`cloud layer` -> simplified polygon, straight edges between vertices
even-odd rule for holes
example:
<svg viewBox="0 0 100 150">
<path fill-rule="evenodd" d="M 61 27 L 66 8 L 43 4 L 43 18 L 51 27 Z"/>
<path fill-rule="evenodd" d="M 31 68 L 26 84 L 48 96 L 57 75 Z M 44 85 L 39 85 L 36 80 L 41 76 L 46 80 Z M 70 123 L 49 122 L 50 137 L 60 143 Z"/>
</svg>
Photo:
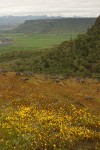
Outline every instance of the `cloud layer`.
<svg viewBox="0 0 100 150">
<path fill-rule="evenodd" d="M 42 15 L 46 14 L 51 15 L 70 16 L 88 16 L 86 17 L 94 16 L 98 16 L 100 12 L 100 0 L 54 0 L 56 1 L 52 0 L 19 0 L 0 0 L 0 16 L 5 15 Z"/>
</svg>

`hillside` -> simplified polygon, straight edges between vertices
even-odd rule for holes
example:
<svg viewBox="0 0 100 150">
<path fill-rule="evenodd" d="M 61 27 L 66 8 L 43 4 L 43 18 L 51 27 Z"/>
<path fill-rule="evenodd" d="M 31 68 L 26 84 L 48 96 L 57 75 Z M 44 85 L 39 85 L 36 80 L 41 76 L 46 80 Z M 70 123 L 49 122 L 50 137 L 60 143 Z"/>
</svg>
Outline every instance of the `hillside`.
<svg viewBox="0 0 100 150">
<path fill-rule="evenodd" d="M 55 78 L 48 76 L 37 76 L 39 75 L 28 76 L 24 74 L 19 75 L 13 72 L 9 72 L 5 73 L 0 73 L 0 149 L 3 150 L 25 150 L 23 149 L 30 150 L 64 150 L 100 150 L 100 110 L 99 112 L 100 105 L 100 93 L 98 92 L 100 87 L 100 83 L 95 80 L 88 80 L 84 83 L 82 83 L 77 80 L 73 78 L 67 79 L 62 79 L 58 84 L 57 80 L 60 78 Z"/>
<path fill-rule="evenodd" d="M 98 77 L 100 80 L 100 16 L 99 16 L 96 21 L 94 25 L 87 31 L 87 33 L 83 35 L 79 35 L 75 40 L 71 41 L 67 41 L 63 43 L 57 48 L 56 48 L 47 54 L 44 58 L 42 57 L 44 65 L 44 70 L 48 72 L 56 73 L 62 73 L 66 75 L 77 76 L 75 75 L 79 76 Z"/>
<path fill-rule="evenodd" d="M 62 34 L 69 33 L 77 33 L 86 32 L 86 30 L 94 24 L 96 18 L 63 18 L 61 19 L 46 19 L 42 20 L 44 19 L 36 20 L 28 20 L 24 22 L 26 23 L 21 24 L 18 28 L 14 29 L 13 32 L 30 33 L 42 33 L 40 34 L 46 33 L 44 34 L 48 33 L 59 34 L 64 33 Z"/>
<path fill-rule="evenodd" d="M 26 51 L 10 51 L 0 54 L 0 69 L 0 79 L 0 150 L 68 150 L 100 150 L 100 82 L 100 24 L 100 15 L 96 20 L 94 25 L 84 34 L 79 36 L 74 40 L 66 41 L 59 45 L 52 48 L 47 48 L 42 50 Z"/>
</svg>

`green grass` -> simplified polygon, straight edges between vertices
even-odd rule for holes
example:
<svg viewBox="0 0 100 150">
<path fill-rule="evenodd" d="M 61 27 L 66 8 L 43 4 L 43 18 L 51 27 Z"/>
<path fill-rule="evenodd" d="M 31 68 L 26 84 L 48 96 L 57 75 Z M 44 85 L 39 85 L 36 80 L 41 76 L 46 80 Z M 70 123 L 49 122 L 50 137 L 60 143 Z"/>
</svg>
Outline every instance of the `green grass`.
<svg viewBox="0 0 100 150">
<path fill-rule="evenodd" d="M 58 44 L 59 44 L 65 40 L 68 39 L 72 38 L 71 37 L 70 35 L 46 35 L 48 34 L 44 35 L 40 35 L 41 34 L 37 35 L 29 36 L 31 35 L 25 35 L 21 37 L 20 35 L 20 37 L 16 37 L 15 39 L 14 46 L 30 47 L 38 48 L 42 48 L 43 46 L 43 48 L 51 46 Z"/>
<path fill-rule="evenodd" d="M 46 48 L 50 47 L 55 46 L 63 42 L 64 41 L 72 39 L 76 37 L 78 35 L 76 34 L 72 33 L 74 34 L 57 35 L 59 34 L 36 34 L 32 35 L 24 34 L 4 34 L 2 35 L 1 33 L 0 37 L 9 37 L 7 36 L 13 37 L 13 43 L 11 45 L 7 46 L 0 46 L 0 52 L 11 50 L 30 50 L 38 48 Z"/>
</svg>

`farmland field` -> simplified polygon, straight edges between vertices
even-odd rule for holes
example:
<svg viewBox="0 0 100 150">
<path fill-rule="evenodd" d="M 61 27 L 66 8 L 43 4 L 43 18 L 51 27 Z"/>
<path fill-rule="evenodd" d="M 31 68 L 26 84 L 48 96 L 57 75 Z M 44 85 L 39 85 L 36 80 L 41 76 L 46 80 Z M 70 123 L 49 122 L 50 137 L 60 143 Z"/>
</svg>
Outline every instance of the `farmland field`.
<svg viewBox="0 0 100 150">
<path fill-rule="evenodd" d="M 74 34 L 56 35 L 58 34 L 36 34 L 32 35 L 24 34 L 1 34 L 0 37 L 12 37 L 13 39 L 13 41 L 10 45 L 6 46 L 8 45 L 4 46 L 0 46 L 0 52 L 6 51 L 9 50 L 30 50 L 40 48 L 46 48 L 57 45 L 63 42 L 64 41 L 68 40 L 73 39 L 78 35 L 76 34 L 72 33 Z"/>
</svg>

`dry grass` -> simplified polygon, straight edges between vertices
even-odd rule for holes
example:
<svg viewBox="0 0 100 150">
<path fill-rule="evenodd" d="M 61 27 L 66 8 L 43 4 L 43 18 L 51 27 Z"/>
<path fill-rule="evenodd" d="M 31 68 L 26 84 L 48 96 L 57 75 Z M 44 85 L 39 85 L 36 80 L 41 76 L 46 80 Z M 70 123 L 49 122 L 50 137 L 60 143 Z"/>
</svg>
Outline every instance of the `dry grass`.
<svg viewBox="0 0 100 150">
<path fill-rule="evenodd" d="M 43 76 L 38 76 L 30 77 L 28 81 L 23 81 L 24 76 L 16 76 L 15 73 L 7 73 L 7 75 L 0 75 L 0 109 L 1 107 L 0 114 L 0 150 L 14 150 L 12 149 L 18 150 L 54 150 L 52 149 L 61 150 L 99 150 L 100 146 L 100 110 L 100 83 L 92 79 L 88 79 L 85 83 L 81 83 L 72 78 L 65 80 L 60 81 L 62 82 L 57 83 L 53 80 L 51 78 L 47 78 Z"/>
</svg>

